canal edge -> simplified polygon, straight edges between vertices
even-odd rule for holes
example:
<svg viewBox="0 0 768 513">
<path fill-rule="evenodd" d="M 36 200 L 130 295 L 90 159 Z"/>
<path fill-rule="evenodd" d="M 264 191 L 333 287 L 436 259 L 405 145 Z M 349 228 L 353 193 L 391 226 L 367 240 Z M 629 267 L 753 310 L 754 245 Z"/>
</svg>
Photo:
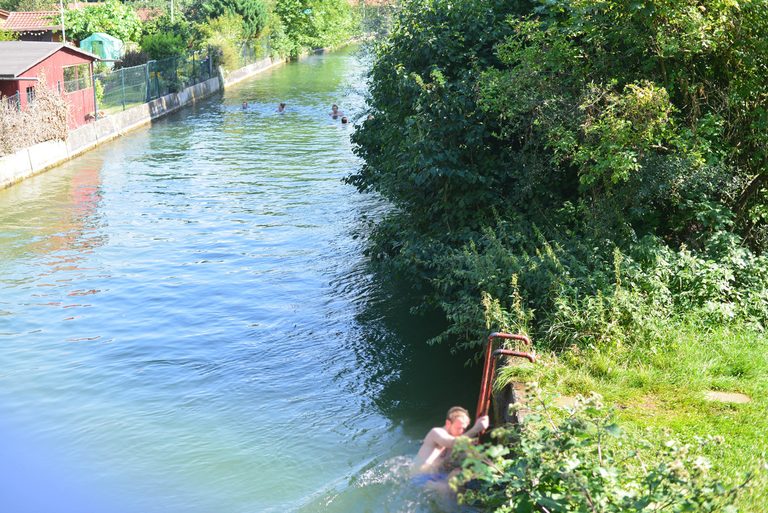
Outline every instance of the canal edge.
<svg viewBox="0 0 768 513">
<path fill-rule="evenodd" d="M 0 157 L 0 191 L 60 165 L 97 147 L 180 109 L 189 106 L 230 86 L 281 64 L 287 63 L 289 59 L 267 57 L 254 63 L 230 72 L 224 76 L 223 69 L 219 69 L 218 76 L 186 88 L 180 92 L 172 93 L 143 104 L 132 107 L 114 115 L 100 119 L 71 131 L 65 140 L 47 141 L 24 148 L 12 154 Z M 300 55 L 297 60 L 302 60 L 316 53 L 323 53 L 330 50 L 322 48 Z"/>
</svg>

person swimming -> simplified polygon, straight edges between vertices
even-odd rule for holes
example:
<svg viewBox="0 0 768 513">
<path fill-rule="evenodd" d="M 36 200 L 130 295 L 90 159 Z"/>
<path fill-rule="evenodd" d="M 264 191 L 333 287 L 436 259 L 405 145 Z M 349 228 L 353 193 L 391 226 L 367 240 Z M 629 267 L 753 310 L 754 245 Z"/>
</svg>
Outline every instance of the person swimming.
<svg viewBox="0 0 768 513">
<path fill-rule="evenodd" d="M 280 102 L 276 110 L 276 112 L 280 113 L 284 113 L 286 109 L 286 103 L 284 102 Z"/>
<path fill-rule="evenodd" d="M 338 105 L 334 104 L 333 103 L 332 108 L 332 109 L 329 115 L 334 120 L 344 116 L 343 112 L 339 110 Z"/>
<path fill-rule="evenodd" d="M 248 103 L 247 101 L 243 101 L 242 105 L 242 109 L 244 110 L 248 108 Z"/>
<path fill-rule="evenodd" d="M 459 470 L 449 468 L 447 464 L 450 459 L 453 447 L 457 439 L 462 436 L 470 438 L 475 438 L 489 427 L 489 419 L 488 415 L 478 418 L 471 429 L 467 429 L 470 423 L 469 412 L 464 408 L 457 405 L 448 410 L 444 426 L 433 427 L 425 438 L 414 460 L 412 467 L 412 483 L 417 486 L 426 487 L 445 492 L 450 494 L 449 478 Z"/>
<path fill-rule="evenodd" d="M 341 123 L 343 124 L 347 124 L 348 122 L 348 118 L 346 116 L 342 116 L 341 119 Z"/>
</svg>

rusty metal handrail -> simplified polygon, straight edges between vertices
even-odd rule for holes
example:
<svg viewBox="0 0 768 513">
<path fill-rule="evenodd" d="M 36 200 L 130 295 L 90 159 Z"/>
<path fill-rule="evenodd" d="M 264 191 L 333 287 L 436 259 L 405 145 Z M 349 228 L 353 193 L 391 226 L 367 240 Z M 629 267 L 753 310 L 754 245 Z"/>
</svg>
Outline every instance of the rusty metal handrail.
<svg viewBox="0 0 768 513">
<path fill-rule="evenodd" d="M 524 335 L 495 332 L 490 334 L 487 340 L 480 394 L 478 401 L 476 413 L 476 418 L 487 415 L 490 405 L 492 385 L 496 367 L 496 361 L 499 356 L 510 356 L 528 359 L 531 363 L 535 363 L 536 357 L 534 353 L 504 349 L 499 349 L 493 350 L 494 340 L 498 338 L 500 339 L 515 340 L 522 342 L 530 348 L 532 347 L 530 339 Z"/>
</svg>

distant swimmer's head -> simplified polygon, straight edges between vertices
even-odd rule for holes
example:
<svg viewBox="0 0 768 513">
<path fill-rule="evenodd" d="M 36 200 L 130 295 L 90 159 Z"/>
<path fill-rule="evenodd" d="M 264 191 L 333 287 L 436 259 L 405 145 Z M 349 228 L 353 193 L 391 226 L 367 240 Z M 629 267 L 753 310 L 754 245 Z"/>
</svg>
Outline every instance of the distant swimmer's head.
<svg viewBox="0 0 768 513">
<path fill-rule="evenodd" d="M 247 101 L 243 101 L 242 105 L 242 109 L 244 109 L 248 108 L 248 103 Z"/>
<path fill-rule="evenodd" d="M 280 102 L 277 111 L 280 112 L 284 112 L 286 107 L 286 103 L 284 102 Z"/>
<path fill-rule="evenodd" d="M 466 431 L 470 423 L 470 418 L 469 413 L 464 407 L 456 406 L 449 409 L 446 417 L 445 426 L 446 431 L 453 436 L 460 436 Z"/>
<path fill-rule="evenodd" d="M 348 118 L 346 116 L 342 116 L 341 119 L 341 123 L 343 124 L 347 124 L 348 122 Z"/>
</svg>

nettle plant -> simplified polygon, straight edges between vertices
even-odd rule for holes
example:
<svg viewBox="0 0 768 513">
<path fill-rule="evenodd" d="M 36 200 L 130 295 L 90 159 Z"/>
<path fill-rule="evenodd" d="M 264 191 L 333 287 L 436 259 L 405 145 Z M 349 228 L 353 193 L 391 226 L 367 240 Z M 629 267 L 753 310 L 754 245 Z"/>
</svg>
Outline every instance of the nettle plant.
<svg viewBox="0 0 768 513">
<path fill-rule="evenodd" d="M 495 513 L 558 512 L 610 513 L 629 512 L 713 512 L 736 513 L 735 500 L 740 491 L 750 483 L 752 476 L 748 475 L 742 484 L 734 486 L 710 474 L 711 464 L 693 446 L 673 440 L 640 441 L 628 439 L 617 424 L 613 411 L 603 405 L 599 395 L 578 399 L 575 407 L 565 409 L 565 416 L 555 411 L 538 397 L 522 429 L 502 428 L 495 430 L 492 435 L 498 442 L 474 446 L 466 442 L 460 447 L 465 456 L 461 473 L 451 482 L 459 491 L 459 501 L 465 504 L 480 505 Z M 722 442 L 714 438 L 698 440 L 701 445 Z"/>
</svg>

